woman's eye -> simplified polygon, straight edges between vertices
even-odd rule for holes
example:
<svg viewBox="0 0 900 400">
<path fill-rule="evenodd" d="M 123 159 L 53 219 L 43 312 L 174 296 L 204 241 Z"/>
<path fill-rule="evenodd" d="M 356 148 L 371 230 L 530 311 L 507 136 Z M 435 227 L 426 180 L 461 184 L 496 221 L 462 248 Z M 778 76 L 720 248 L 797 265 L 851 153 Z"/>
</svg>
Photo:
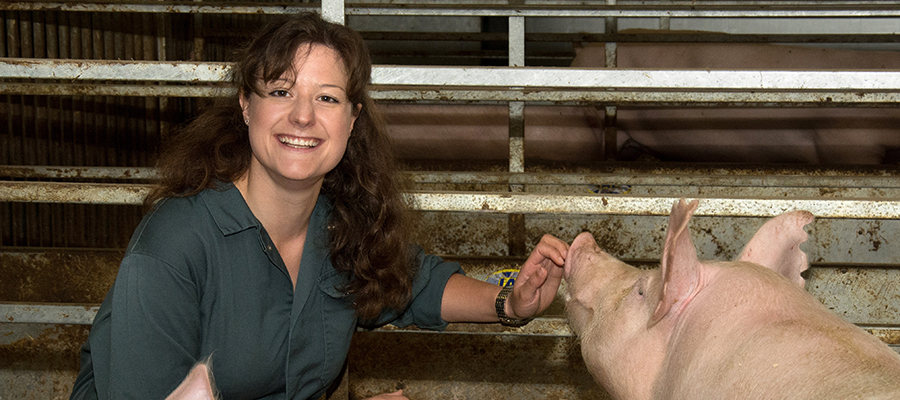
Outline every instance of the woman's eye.
<svg viewBox="0 0 900 400">
<path fill-rule="evenodd" d="M 284 97 L 288 95 L 290 93 L 286 90 L 274 90 L 270 92 L 270 96 L 275 97 Z"/>
<path fill-rule="evenodd" d="M 338 103 L 339 101 L 339 100 L 333 97 L 326 95 L 322 95 L 324 96 L 320 96 L 320 100 L 327 101 L 325 102 Z"/>
</svg>

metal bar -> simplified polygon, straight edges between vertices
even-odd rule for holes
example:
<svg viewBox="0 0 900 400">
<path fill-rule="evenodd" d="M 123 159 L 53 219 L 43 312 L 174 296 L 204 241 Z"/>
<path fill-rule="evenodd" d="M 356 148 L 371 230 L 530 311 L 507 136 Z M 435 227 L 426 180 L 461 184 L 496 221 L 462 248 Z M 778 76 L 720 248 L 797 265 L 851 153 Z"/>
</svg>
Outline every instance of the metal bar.
<svg viewBox="0 0 900 400">
<path fill-rule="evenodd" d="M 808 34 L 733 33 L 703 32 L 692 32 L 688 34 L 677 31 L 666 33 L 583 33 L 551 33 L 525 32 L 525 42 L 589 42 L 667 43 L 893 43 L 900 42 L 900 34 L 873 34 L 869 33 L 849 34 L 812 33 Z M 364 31 L 359 33 L 368 41 L 385 40 L 429 41 L 503 41 L 507 39 L 507 34 L 492 32 L 388 32 Z"/>
<path fill-rule="evenodd" d="M 410 192 L 406 195 L 414 210 L 450 212 L 523 213 L 564 214 L 668 215 L 678 196 L 579 195 L 529 194 L 524 193 Z M 884 199 L 880 200 L 833 198 L 762 198 L 756 199 L 703 197 L 695 216 L 723 216 L 772 217 L 787 211 L 800 209 L 809 211 L 819 218 L 882 219 L 900 219 L 900 199 Z M 149 189 L 148 185 L 128 184 L 93 184 L 46 182 L 16 182 L 0 181 L 0 202 L 49 202 L 103 204 L 141 204 Z"/>
<path fill-rule="evenodd" d="M 158 171 L 154 168 L 107 167 L 76 167 L 54 166 L 28 166 L 0 165 L 0 177 L 11 178 L 63 178 L 86 179 L 127 179 L 144 180 L 155 179 L 159 178 Z"/>
<path fill-rule="evenodd" d="M 377 101 L 413 101 L 423 104 L 433 103 L 442 104 L 454 102 L 507 103 L 515 100 L 535 104 L 591 105 L 597 103 L 621 106 L 653 106 L 660 105 L 704 107 L 708 106 L 755 107 L 897 107 L 900 102 L 900 92 L 859 92 L 847 87 L 845 92 L 790 92 L 786 91 L 768 92 L 705 92 L 689 91 L 667 92 L 652 92 L 613 90 L 606 88 L 593 88 L 585 90 L 519 90 L 497 89 L 453 90 L 432 89 L 420 90 L 399 90 L 395 87 L 371 86 L 369 94 Z M 7 94 L 59 96 L 63 95 L 92 96 L 96 95 L 154 97 L 224 97 L 234 94 L 234 89 L 211 86 L 158 85 L 126 85 L 106 84 L 94 85 L 61 83 L 52 85 L 32 83 L 0 83 L 0 93 Z"/>
<path fill-rule="evenodd" d="M 504 193 L 412 193 L 406 195 L 416 210 L 427 211 L 510 213 L 543 213 L 637 215 L 652 215 L 665 216 L 669 214 L 673 203 L 680 197 L 676 196 L 577 195 L 559 195 Z M 900 219 L 900 199 L 878 200 L 856 199 L 803 198 L 794 199 L 774 198 L 747 199 L 733 198 L 700 198 L 701 202 L 694 216 L 725 216 L 772 217 L 791 210 L 807 210 L 819 218 L 841 218 Z"/>
<path fill-rule="evenodd" d="M 142 204 L 143 200 L 149 192 L 149 185 L 143 184 L 92 184 L 48 182 L 16 182 L 0 181 L 0 201 L 35 203 L 68 203 L 138 205 Z"/>
<path fill-rule="evenodd" d="M 88 325 L 92 324 L 94 318 L 99 309 L 99 305 L 37 304 L 27 304 L 0 302 L 0 322 L 19 323 L 54 323 Z"/>
<path fill-rule="evenodd" d="M 611 70 L 559 68 L 423 67 L 411 67 L 380 66 L 373 69 L 372 83 L 378 85 L 401 85 L 506 87 L 587 88 L 595 87 L 670 90 L 712 89 L 749 90 L 784 90 L 801 88 L 805 90 L 830 90 L 851 88 L 881 91 L 900 90 L 900 71 L 799 71 L 691 70 L 657 70 L 617 69 Z"/>
<path fill-rule="evenodd" d="M 321 9 L 320 13 L 322 14 L 323 18 L 331 22 L 344 25 L 345 21 L 345 4 L 344 0 L 321 0 Z"/>
<path fill-rule="evenodd" d="M 577 185 L 600 184 L 663 186 L 746 187 L 768 187 L 791 188 L 797 187 L 828 188 L 900 189 L 900 180 L 894 173 L 883 171 L 863 175 L 864 171 L 838 170 L 784 170 L 753 175 L 749 171 L 740 168 L 702 172 L 689 169 L 669 168 L 639 173 L 628 170 L 618 172 L 574 174 L 554 173 L 461 172 L 406 172 L 412 182 L 422 184 L 432 183 L 451 184 Z M 49 166 L 0 165 L 0 178 L 99 179 L 150 180 L 159 178 L 156 168 Z"/>
<path fill-rule="evenodd" d="M 511 67 L 525 67 L 525 48 L 526 44 L 525 37 L 525 19 L 521 17 L 509 17 L 508 30 L 508 65 Z"/>
<path fill-rule="evenodd" d="M 661 17 L 708 18 L 828 18 L 861 17 L 900 17 L 900 6 L 889 3 L 879 3 L 869 6 L 846 2 L 820 5 L 788 4 L 701 4 L 652 4 L 648 5 L 630 4 L 615 5 L 558 3 L 513 5 L 495 4 L 440 4 L 426 3 L 388 4 L 352 4 L 345 7 L 345 15 L 418 16 L 484 16 L 507 17 L 600 17 L 657 18 Z M 54 2 L 18 2 L 0 3 L 0 10 L 36 11 L 41 10 L 88 12 L 117 12 L 217 14 L 291 14 L 303 11 L 320 11 L 316 6 L 299 6 L 229 5 L 225 3 L 186 4 L 182 3 L 152 3 L 136 1 L 131 3 L 76 3 Z"/>
<path fill-rule="evenodd" d="M 53 96 L 68 95 L 91 96 L 125 96 L 148 97 L 224 97 L 234 94 L 235 90 L 229 88 L 210 86 L 156 85 L 85 84 L 63 83 L 58 84 L 36 83 L 0 83 L 0 93 L 7 94 L 36 95 L 46 95 Z"/>
<path fill-rule="evenodd" d="M 75 80 L 147 81 L 172 81 L 188 83 L 219 82 L 226 78 L 230 66 L 224 63 L 214 62 L 175 62 L 153 61 L 69 60 L 59 60 L 12 58 L 5 58 L 0 63 L 0 78 L 54 79 Z"/>
<path fill-rule="evenodd" d="M 725 105 L 739 107 L 767 107 L 800 106 L 830 107 L 839 106 L 887 106 L 896 107 L 900 99 L 900 93 L 894 92 L 827 91 L 805 92 L 777 91 L 773 92 L 691 91 L 663 92 L 630 91 L 606 87 L 601 87 L 584 90 L 552 90 L 523 91 L 503 89 L 490 90 L 416 89 L 403 90 L 392 87 L 373 87 L 369 94 L 377 101 L 415 101 L 420 103 L 473 102 L 495 102 L 522 101 L 530 103 L 545 103 L 587 105 L 600 102 L 606 105 L 665 105 L 702 106 Z"/>
<path fill-rule="evenodd" d="M 78 305 L 56 304 L 26 304 L 1 302 L 0 307 L 0 323 L 41 323 L 91 325 L 100 307 L 96 304 Z M 445 332 L 452 333 L 461 333 L 503 335 L 519 335 L 569 337 L 574 336 L 565 317 L 540 317 L 519 328 L 512 328 L 494 325 L 453 323 L 449 325 Z M 863 329 L 874 335 L 884 342 L 896 345 L 896 338 L 900 336 L 900 327 L 885 327 L 859 326 Z M 379 331 L 394 332 L 402 332 L 419 331 L 418 327 L 400 328 L 389 325 L 378 329 Z"/>
<path fill-rule="evenodd" d="M 711 70 L 597 69 L 516 67 L 433 67 L 380 65 L 373 67 L 372 85 L 400 86 L 472 87 L 508 88 L 512 87 L 565 88 L 644 89 L 665 90 L 800 90 L 804 91 L 825 90 L 848 91 L 900 91 L 900 70 L 861 71 L 831 70 L 783 71 L 771 70 Z M 170 81 L 188 83 L 220 82 L 227 76 L 230 66 L 224 63 L 153 62 L 149 61 L 70 61 L 8 58 L 0 61 L 0 78 L 132 81 Z"/>
</svg>

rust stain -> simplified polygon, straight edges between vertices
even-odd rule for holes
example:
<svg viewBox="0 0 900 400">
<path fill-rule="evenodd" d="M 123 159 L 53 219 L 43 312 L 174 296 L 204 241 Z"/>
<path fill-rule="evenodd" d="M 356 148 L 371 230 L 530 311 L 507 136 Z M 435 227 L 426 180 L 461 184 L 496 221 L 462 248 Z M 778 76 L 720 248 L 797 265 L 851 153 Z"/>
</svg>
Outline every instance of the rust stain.
<svg viewBox="0 0 900 400">
<path fill-rule="evenodd" d="M 84 252 L 46 251 L 43 252 L 0 253 L 0 289 L 0 301 L 29 302 L 81 303 L 98 303 L 102 301 L 115 279 L 122 252 Z"/>
</svg>

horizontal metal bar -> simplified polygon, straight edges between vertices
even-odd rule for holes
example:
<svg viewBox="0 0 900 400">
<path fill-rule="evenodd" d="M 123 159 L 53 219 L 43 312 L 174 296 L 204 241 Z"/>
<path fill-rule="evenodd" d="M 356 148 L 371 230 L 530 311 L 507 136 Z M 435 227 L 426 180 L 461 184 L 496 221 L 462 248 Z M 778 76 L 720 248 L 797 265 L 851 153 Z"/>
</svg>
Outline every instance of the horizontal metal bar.
<svg viewBox="0 0 900 400">
<path fill-rule="evenodd" d="M 394 87 L 371 86 L 369 96 L 379 101 L 416 102 L 422 104 L 440 104 L 466 102 L 496 104 L 518 101 L 534 104 L 589 105 L 600 103 L 607 105 L 626 106 L 671 106 L 702 107 L 711 106 L 744 107 L 896 107 L 900 104 L 900 92 L 828 92 L 707 92 L 659 92 L 611 90 L 605 88 L 572 91 L 562 90 L 508 90 L 504 89 L 450 90 L 435 89 L 429 90 L 399 90 Z M 16 95 L 46 95 L 51 96 L 68 95 L 106 96 L 175 97 L 216 97 L 233 95 L 235 90 L 226 88 L 202 86 L 166 85 L 136 85 L 7 83 L 0 83 L 0 93 Z"/>
<path fill-rule="evenodd" d="M 38 166 L 0 165 L 0 177 L 7 178 L 60 178 L 65 179 L 69 178 L 74 179 L 122 179 L 145 180 L 154 179 L 159 178 L 158 169 L 150 167 L 146 168 L 116 167 L 86 167 L 52 166 Z"/>
<path fill-rule="evenodd" d="M 0 302 L 0 323 L 37 323 L 91 325 L 99 309 L 99 305 L 95 304 L 80 305 L 54 304 L 29 304 Z M 535 335 L 540 336 L 574 336 L 565 317 L 538 317 L 519 329 L 495 325 L 451 323 L 445 332 L 452 333 Z M 887 343 L 896 344 L 896 340 L 900 335 L 900 327 L 877 327 L 859 326 Z M 416 328 L 399 328 L 389 325 L 377 330 L 392 332 L 401 332 L 422 331 Z"/>
<path fill-rule="evenodd" d="M 514 5 L 502 4 L 468 4 L 409 2 L 405 4 L 345 4 L 345 15 L 412 16 L 468 16 L 529 17 L 627 17 L 637 18 L 658 17 L 722 18 L 796 18 L 891 17 L 900 16 L 900 8 L 896 4 L 880 3 L 869 5 L 854 3 L 809 4 L 797 3 L 782 4 L 774 3 L 690 4 L 684 3 L 674 4 L 658 3 L 644 5 L 637 3 L 622 5 L 589 4 L 556 2 L 543 4 L 534 2 Z M 222 14 L 291 14 L 306 10 L 319 11 L 317 6 L 255 5 L 230 5 L 226 3 L 189 4 L 172 2 L 160 3 L 134 1 L 130 3 L 118 3 L 12 2 L 0 4 L 0 10 L 38 11 L 42 10 L 86 12 L 126 12 Z"/>
<path fill-rule="evenodd" d="M 808 175 L 779 176 L 775 175 L 709 174 L 696 175 L 671 173 L 663 175 L 650 173 L 644 174 L 595 173 L 585 174 L 526 173 L 516 174 L 504 172 L 413 172 L 408 174 L 411 180 L 416 183 L 485 184 L 554 185 L 571 185 L 604 184 L 660 186 L 753 187 L 776 187 L 781 188 L 794 187 L 833 188 L 900 188 L 900 179 L 896 176 L 862 176 L 858 175 L 832 176 Z"/>
<path fill-rule="evenodd" d="M 834 90 L 843 91 L 847 89 L 885 91 L 900 90 L 900 71 L 789 71 L 695 70 L 536 68 L 447 67 L 380 66 L 373 69 L 372 82 L 379 85 L 418 85 L 448 87 L 478 86 L 483 87 L 508 87 L 587 88 L 681 90 L 701 89 L 750 90 Z"/>
<path fill-rule="evenodd" d="M 591 42 L 602 43 L 606 42 L 627 43 L 893 43 L 900 42 L 900 35 L 892 34 L 854 33 L 824 33 L 792 34 L 752 33 L 725 33 L 701 31 L 684 32 L 680 31 L 659 31 L 659 33 L 644 32 L 638 33 L 558 33 L 528 32 L 524 34 L 526 42 Z M 365 40 L 370 41 L 390 40 L 402 41 L 508 41 L 508 34 L 499 32 L 407 32 L 361 31 L 360 33 Z"/>
<path fill-rule="evenodd" d="M 717 8 L 698 6 L 670 6 L 666 8 L 633 6 L 595 6 L 571 6 L 571 8 L 542 8 L 522 6 L 487 8 L 453 8 L 436 6 L 432 8 L 360 7 L 346 7 L 347 15 L 381 16 L 385 15 L 404 16 L 458 16 L 529 17 L 570 17 L 583 18 L 587 17 L 598 18 L 604 17 L 625 18 L 657 18 L 661 17 L 682 18 L 798 18 L 895 17 L 900 16 L 900 8 L 888 6 L 868 9 L 839 8 L 819 7 L 799 8 L 771 6 L 724 6 Z"/>
<path fill-rule="evenodd" d="M 712 91 L 708 92 L 688 91 L 651 92 L 647 91 L 612 90 L 608 87 L 599 87 L 592 90 L 525 90 L 487 89 L 469 90 L 435 89 L 430 90 L 414 89 L 405 90 L 399 89 L 373 87 L 370 93 L 373 99 L 381 101 L 396 101 L 440 104 L 452 102 L 504 103 L 511 101 L 520 101 L 532 104 L 585 105 L 603 104 L 613 106 L 683 106 L 697 107 L 714 106 L 747 107 L 896 107 L 900 102 L 900 92 L 863 92 L 850 90 L 838 92 L 831 91 L 801 92 L 782 91 L 744 92 Z"/>
<path fill-rule="evenodd" d="M 459 212 L 573 214 L 652 215 L 667 216 L 678 197 L 668 196 L 586 195 L 570 195 L 505 193 L 438 192 L 411 192 L 406 195 L 414 210 L 427 211 Z M 878 200 L 833 198 L 704 198 L 694 215 L 703 216 L 725 216 L 772 217 L 787 211 L 800 209 L 809 211 L 819 218 L 884 219 L 900 219 L 900 199 L 884 199 Z M 47 182 L 16 182 L 0 181 L 0 202 L 33 202 L 111 204 L 141 204 L 149 189 L 149 185 L 125 184 L 94 184 Z"/>
<path fill-rule="evenodd" d="M 849 71 L 825 70 L 792 71 L 758 70 L 690 70 L 544 68 L 520 67 L 431 67 L 378 65 L 373 68 L 372 85 L 407 86 L 513 88 L 580 88 L 678 90 L 788 90 L 811 91 L 829 90 L 847 93 L 862 91 L 887 92 L 900 91 L 900 70 L 871 70 Z M 227 76 L 230 66 L 224 63 L 195 63 L 183 62 L 60 60 L 7 58 L 0 60 L 0 78 L 131 81 L 171 81 L 196 84 L 220 82 Z"/>
<path fill-rule="evenodd" d="M 161 85 L 144 85 L 94 84 L 67 83 L 0 83 L 0 93 L 15 95 L 32 95 L 55 96 L 63 95 L 86 96 L 126 96 L 149 97 L 224 97 L 234 94 L 236 90 L 228 88 L 209 86 Z"/>
<path fill-rule="evenodd" d="M 52 323 L 67 324 L 88 325 L 92 324 L 94 318 L 99 309 L 99 305 L 95 304 L 85 305 L 53 304 L 29 304 L 0 302 L 0 322 L 17 323 Z"/>
<path fill-rule="evenodd" d="M 562 173 L 459 172 L 406 172 L 407 177 L 414 183 L 479 184 L 558 185 L 616 184 L 625 185 L 663 186 L 748 187 L 761 187 L 862 188 L 871 189 L 900 188 L 898 176 L 883 171 L 879 174 L 865 175 L 860 171 L 818 170 L 814 171 L 784 170 L 777 173 L 750 174 L 744 170 L 736 168 L 731 171 L 717 171 L 701 173 L 687 169 L 682 171 L 669 167 L 665 172 L 634 173 L 630 171 L 622 172 L 572 174 Z M 96 179 L 151 180 L 159 177 L 157 168 L 37 166 L 0 165 L 0 178 Z"/>
<path fill-rule="evenodd" d="M 543 213 L 635 215 L 668 215 L 678 197 L 664 196 L 588 195 L 554 195 L 507 193 L 484 194 L 480 193 L 409 193 L 408 197 L 416 210 L 431 211 L 484 212 L 503 213 Z M 806 199 L 763 198 L 757 199 L 723 198 L 700 198 L 701 202 L 694 215 L 701 216 L 725 216 L 772 217 L 791 210 L 807 210 L 819 218 L 900 219 L 900 200 L 834 199 L 830 198 Z"/>
<path fill-rule="evenodd" d="M 69 80 L 148 81 L 172 81 L 186 83 L 211 83 L 220 82 L 226 78 L 230 68 L 229 64 L 218 62 L 187 62 L 141 61 L 84 60 L 5 58 L 0 61 L 0 78 L 56 79 Z"/>
<path fill-rule="evenodd" d="M 179 2 L 148 2 L 134 1 L 129 3 L 121 2 L 114 3 L 106 2 L 32 2 L 16 2 L 0 3 L 0 10 L 37 11 L 97 12 L 129 12 L 152 13 L 160 14 L 167 13 L 177 14 L 181 13 L 200 14 L 293 14 L 305 11 L 319 11 L 320 7 L 316 5 L 232 5 L 225 3 L 198 3 L 194 4 Z"/>
<path fill-rule="evenodd" d="M 91 204 L 106 204 L 137 205 L 142 204 L 143 200 L 149 192 L 150 185 L 144 184 L 93 184 L 49 182 L 18 182 L 0 181 L 0 202 L 68 203 Z"/>
</svg>

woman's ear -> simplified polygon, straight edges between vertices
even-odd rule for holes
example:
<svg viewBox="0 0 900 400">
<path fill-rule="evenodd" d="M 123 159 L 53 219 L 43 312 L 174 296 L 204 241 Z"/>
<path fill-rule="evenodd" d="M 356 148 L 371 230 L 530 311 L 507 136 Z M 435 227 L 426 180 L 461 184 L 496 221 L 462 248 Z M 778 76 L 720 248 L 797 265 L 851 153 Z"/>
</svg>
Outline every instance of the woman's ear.
<svg viewBox="0 0 900 400">
<path fill-rule="evenodd" d="M 238 98 L 240 106 L 242 110 L 242 116 L 245 124 L 249 125 L 249 103 L 250 99 L 241 91 Z"/>
<path fill-rule="evenodd" d="M 352 112 L 352 119 L 350 125 L 350 134 L 352 137 L 352 131 L 356 120 L 359 116 L 361 112 L 362 107 L 362 103 L 357 103 L 354 108 Z"/>
</svg>

